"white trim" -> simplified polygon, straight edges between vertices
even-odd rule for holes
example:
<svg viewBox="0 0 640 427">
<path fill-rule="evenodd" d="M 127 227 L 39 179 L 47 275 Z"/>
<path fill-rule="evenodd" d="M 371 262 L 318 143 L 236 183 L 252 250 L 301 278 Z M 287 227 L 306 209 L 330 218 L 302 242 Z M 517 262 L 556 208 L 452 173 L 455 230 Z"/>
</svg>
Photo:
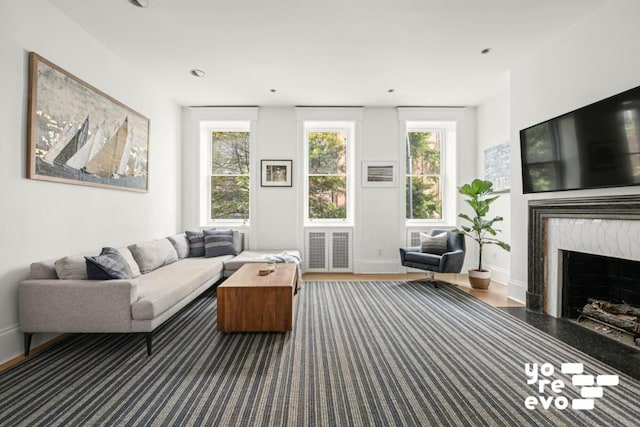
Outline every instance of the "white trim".
<svg viewBox="0 0 640 427">
<path fill-rule="evenodd" d="M 364 108 L 362 107 L 295 107 L 297 121 L 361 121 L 362 119 Z"/>
<path fill-rule="evenodd" d="M 398 119 L 400 121 L 434 121 L 438 120 L 455 121 L 459 121 L 463 120 L 465 111 L 468 107 L 397 107 Z"/>
<path fill-rule="evenodd" d="M 526 304 L 526 300 L 527 284 L 523 282 L 511 278 L 508 283 L 508 298 L 513 300 L 522 304 Z"/>
<path fill-rule="evenodd" d="M 352 121 L 326 121 L 306 120 L 302 122 L 303 158 L 303 162 L 302 166 L 304 179 L 302 191 L 303 197 L 303 222 L 305 227 L 342 225 L 353 226 L 355 210 L 355 153 L 356 141 L 359 133 L 357 130 L 358 122 Z M 309 200 L 308 196 L 309 180 L 308 148 L 309 144 L 308 139 L 308 133 L 317 131 L 337 131 L 347 133 L 346 155 L 347 159 L 346 166 L 346 218 L 342 219 L 309 219 Z"/>
<path fill-rule="evenodd" d="M 260 182 L 259 165 L 257 158 L 257 124 L 259 107 L 192 107 L 187 109 L 190 122 L 197 131 L 198 138 L 195 142 L 198 155 L 196 171 L 197 177 L 196 193 L 197 197 L 196 201 L 198 208 L 197 227 L 230 227 L 244 230 L 247 236 L 247 240 L 256 243 L 251 237 L 255 224 L 251 224 L 251 216 L 255 216 L 254 210 L 256 205 L 257 191 Z M 209 163 L 211 146 L 208 131 L 212 128 L 230 131 L 235 130 L 250 131 L 250 185 L 249 218 L 245 220 L 211 220 L 210 213 L 210 167 Z M 194 226 L 187 223 L 187 227 Z"/>
<path fill-rule="evenodd" d="M 492 272 L 491 280 L 501 284 L 506 285 L 509 283 L 510 272 L 504 268 L 493 265 L 492 264 L 483 262 L 483 268 L 485 267 Z"/>
<path fill-rule="evenodd" d="M 354 274 L 399 274 L 404 273 L 405 268 L 402 267 L 398 259 L 391 260 L 365 259 L 355 260 L 354 267 Z"/>
<path fill-rule="evenodd" d="M 189 109 L 191 117 L 191 120 L 198 122 L 203 121 L 258 121 L 258 115 L 259 107 L 190 107 Z"/>
</svg>

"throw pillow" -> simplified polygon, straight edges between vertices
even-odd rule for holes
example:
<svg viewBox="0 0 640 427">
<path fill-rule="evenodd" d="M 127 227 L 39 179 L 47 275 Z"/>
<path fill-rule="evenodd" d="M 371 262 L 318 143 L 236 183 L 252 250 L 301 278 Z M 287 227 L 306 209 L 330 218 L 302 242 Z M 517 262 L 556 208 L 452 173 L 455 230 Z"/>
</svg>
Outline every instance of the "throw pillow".
<svg viewBox="0 0 640 427">
<path fill-rule="evenodd" d="M 213 257 L 225 255 L 238 255 L 234 245 L 233 236 L 234 234 L 232 230 L 204 230 L 205 257 Z"/>
<path fill-rule="evenodd" d="M 167 238 L 145 242 L 129 246 L 129 249 L 139 267 L 142 274 L 148 273 L 162 266 L 177 262 L 178 256 L 173 246 Z"/>
<path fill-rule="evenodd" d="M 127 262 L 132 272 L 132 278 L 135 278 L 141 275 L 140 269 L 131 252 L 127 247 L 121 247 L 117 249 Z"/>
<path fill-rule="evenodd" d="M 181 259 L 185 258 L 189 256 L 190 249 L 189 242 L 185 234 L 178 234 L 171 236 L 167 237 L 174 247 L 178 255 L 178 258 Z"/>
<path fill-rule="evenodd" d="M 424 253 L 428 253 L 436 255 L 441 255 L 447 252 L 447 234 L 448 233 L 444 232 L 433 236 L 425 233 L 420 233 L 421 247 L 421 251 Z"/>
<path fill-rule="evenodd" d="M 204 243 L 204 235 L 203 231 L 186 231 L 186 235 L 189 242 L 189 257 L 197 257 L 204 256 L 205 252 Z"/>
<path fill-rule="evenodd" d="M 132 273 L 128 263 L 118 250 L 113 248 L 103 248 L 101 254 L 98 256 L 85 256 L 87 275 L 90 280 L 128 279 L 132 277 Z"/>
<path fill-rule="evenodd" d="M 66 256 L 55 261 L 55 267 L 58 278 L 64 280 L 84 280 L 88 279 L 86 261 L 84 257 L 80 256 Z"/>
</svg>

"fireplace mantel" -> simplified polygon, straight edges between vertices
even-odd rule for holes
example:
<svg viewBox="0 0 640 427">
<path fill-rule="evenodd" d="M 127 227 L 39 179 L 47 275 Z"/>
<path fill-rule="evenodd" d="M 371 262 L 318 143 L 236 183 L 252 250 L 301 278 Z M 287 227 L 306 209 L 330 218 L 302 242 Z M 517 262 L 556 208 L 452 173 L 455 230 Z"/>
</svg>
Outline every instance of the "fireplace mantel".
<svg viewBox="0 0 640 427">
<path fill-rule="evenodd" d="M 626 196 L 617 196 L 531 200 L 528 203 L 528 287 L 526 299 L 527 308 L 539 312 L 543 311 L 543 298 L 545 275 L 545 253 L 546 243 L 545 220 L 549 218 L 613 219 L 618 220 L 640 220 L 640 195 L 628 195 Z"/>
</svg>

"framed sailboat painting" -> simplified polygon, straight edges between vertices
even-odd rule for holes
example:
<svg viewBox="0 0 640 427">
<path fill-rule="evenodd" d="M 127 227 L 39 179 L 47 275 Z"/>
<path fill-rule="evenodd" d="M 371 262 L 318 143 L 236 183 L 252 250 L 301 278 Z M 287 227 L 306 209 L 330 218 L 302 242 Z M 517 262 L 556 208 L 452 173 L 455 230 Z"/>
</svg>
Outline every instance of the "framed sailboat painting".
<svg viewBox="0 0 640 427">
<path fill-rule="evenodd" d="M 28 165 L 28 178 L 42 180 L 143 192 L 148 191 L 149 119 L 31 51 L 29 60 Z"/>
</svg>

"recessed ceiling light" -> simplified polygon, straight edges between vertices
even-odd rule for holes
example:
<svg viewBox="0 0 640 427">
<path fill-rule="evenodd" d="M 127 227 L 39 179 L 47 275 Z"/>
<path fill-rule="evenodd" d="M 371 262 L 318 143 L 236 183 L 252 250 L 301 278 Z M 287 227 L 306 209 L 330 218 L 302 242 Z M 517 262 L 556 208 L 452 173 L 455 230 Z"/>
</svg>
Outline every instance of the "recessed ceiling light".
<svg viewBox="0 0 640 427">
<path fill-rule="evenodd" d="M 482 54 L 488 54 L 491 50 L 491 48 L 486 48 L 482 50 L 481 53 Z"/>
<path fill-rule="evenodd" d="M 275 89 L 270 89 L 270 92 L 273 93 L 274 93 L 278 91 Z"/>
<path fill-rule="evenodd" d="M 388 89 L 388 93 L 392 93 L 396 90 L 393 89 Z"/>
<path fill-rule="evenodd" d="M 191 75 L 192 75 L 196 77 L 204 77 L 206 73 L 205 72 L 205 71 L 198 69 L 193 69 L 190 71 Z"/>
<path fill-rule="evenodd" d="M 149 1 L 147 0 L 129 0 L 131 4 L 132 4 L 138 7 L 145 8 L 149 5 Z"/>
</svg>

